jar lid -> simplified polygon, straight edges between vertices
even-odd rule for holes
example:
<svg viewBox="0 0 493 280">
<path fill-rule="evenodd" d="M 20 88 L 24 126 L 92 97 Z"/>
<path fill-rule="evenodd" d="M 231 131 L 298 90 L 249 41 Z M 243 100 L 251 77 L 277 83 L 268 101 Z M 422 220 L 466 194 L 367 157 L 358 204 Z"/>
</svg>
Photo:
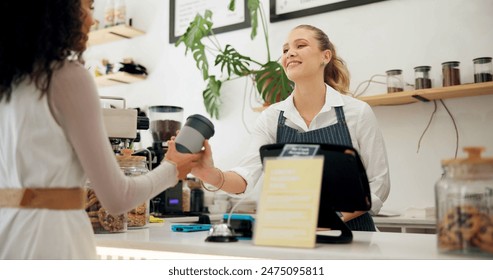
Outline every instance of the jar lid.
<svg viewBox="0 0 493 280">
<path fill-rule="evenodd" d="M 132 156 L 133 150 L 129 149 L 124 149 L 121 151 L 122 155 L 116 155 L 117 161 L 120 162 L 138 162 L 145 161 L 146 159 L 146 157 L 142 156 Z"/>
<path fill-rule="evenodd" d="M 425 71 L 429 71 L 431 68 L 431 66 L 417 66 L 413 68 L 415 69 L 413 70 L 421 72 Z"/>
<path fill-rule="evenodd" d="M 481 57 L 473 59 L 473 62 L 476 63 L 482 64 L 491 62 L 492 61 L 492 57 Z"/>
<path fill-rule="evenodd" d="M 400 69 L 390 69 L 392 70 L 388 70 L 387 69 L 386 74 L 391 75 L 398 75 L 402 73 L 402 70 Z"/>
<path fill-rule="evenodd" d="M 486 164 L 484 165 L 493 165 L 493 158 L 487 158 L 481 157 L 481 153 L 486 149 L 483 147 L 465 147 L 463 148 L 464 152 L 468 153 L 468 157 L 466 158 L 460 158 L 454 159 L 442 160 L 442 164 L 443 166 L 454 165 L 461 165 L 465 164 L 478 165 Z"/>
<path fill-rule="evenodd" d="M 444 62 L 443 61 L 442 66 L 452 66 L 454 67 L 459 66 L 460 62 L 458 61 L 446 61 L 448 62 Z"/>
</svg>

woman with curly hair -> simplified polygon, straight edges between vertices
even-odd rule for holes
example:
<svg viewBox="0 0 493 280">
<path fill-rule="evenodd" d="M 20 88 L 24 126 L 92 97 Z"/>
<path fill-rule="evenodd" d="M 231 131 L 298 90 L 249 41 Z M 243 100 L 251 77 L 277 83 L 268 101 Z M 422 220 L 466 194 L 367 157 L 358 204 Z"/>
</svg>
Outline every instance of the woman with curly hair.
<svg viewBox="0 0 493 280">
<path fill-rule="evenodd" d="M 0 8 L 4 13 L 0 20 L 3 31 L 0 35 L 0 243 L 0 259 L 96 259 L 96 249 L 92 227 L 84 208 L 84 192 L 82 188 L 87 178 L 103 206 L 111 213 L 118 214 L 126 212 L 174 185 L 188 174 L 201 155 L 187 155 L 176 152 L 175 143 L 170 141 L 169 150 L 160 166 L 145 175 L 134 177 L 125 177 L 119 167 L 109 143 L 103 122 L 98 93 L 93 79 L 81 63 L 90 28 L 94 21 L 92 16 L 93 0 L 44 0 L 30 1 L 28 8 L 25 2 L 16 0 L 1 0 Z"/>
</svg>

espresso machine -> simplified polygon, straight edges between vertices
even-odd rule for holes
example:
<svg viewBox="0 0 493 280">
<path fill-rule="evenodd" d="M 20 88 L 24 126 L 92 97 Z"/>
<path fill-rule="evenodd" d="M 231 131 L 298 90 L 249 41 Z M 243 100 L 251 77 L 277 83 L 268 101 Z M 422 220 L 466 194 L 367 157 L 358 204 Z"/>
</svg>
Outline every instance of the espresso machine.
<svg viewBox="0 0 493 280">
<path fill-rule="evenodd" d="M 153 169 L 159 165 L 163 159 L 168 149 L 167 142 L 171 137 L 176 135 L 177 130 L 181 130 L 183 119 L 183 108 L 175 106 L 159 105 L 149 107 L 150 129 L 152 134 L 153 142 L 152 147 L 147 148 L 154 154 L 152 165 Z M 152 214 L 159 217 L 170 216 L 180 216 L 186 214 L 183 210 L 183 182 L 179 181 L 177 185 L 171 188 L 170 188 L 151 199 L 150 204 L 150 209 Z"/>
<path fill-rule="evenodd" d="M 122 102 L 124 108 L 118 108 L 113 105 L 103 103 L 102 107 L 103 119 L 104 125 L 114 152 L 119 155 L 122 149 L 129 149 L 133 146 L 132 144 L 136 142 L 140 142 L 140 132 L 137 130 L 147 130 L 149 127 L 149 118 L 142 112 L 138 109 L 126 108 L 126 103 L 125 99 L 119 97 L 101 96 L 101 100 L 112 100 Z"/>
</svg>

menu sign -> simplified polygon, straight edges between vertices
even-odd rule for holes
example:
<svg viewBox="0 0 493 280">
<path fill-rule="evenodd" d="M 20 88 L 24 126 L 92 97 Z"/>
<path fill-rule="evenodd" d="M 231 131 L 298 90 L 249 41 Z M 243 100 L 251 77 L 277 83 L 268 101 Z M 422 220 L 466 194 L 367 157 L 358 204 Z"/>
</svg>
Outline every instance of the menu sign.
<svg viewBox="0 0 493 280">
<path fill-rule="evenodd" d="M 316 245 L 316 232 L 324 159 L 320 156 L 313 157 L 289 157 L 265 158 L 264 181 L 256 218 L 253 243 L 257 245 L 312 248 Z"/>
</svg>

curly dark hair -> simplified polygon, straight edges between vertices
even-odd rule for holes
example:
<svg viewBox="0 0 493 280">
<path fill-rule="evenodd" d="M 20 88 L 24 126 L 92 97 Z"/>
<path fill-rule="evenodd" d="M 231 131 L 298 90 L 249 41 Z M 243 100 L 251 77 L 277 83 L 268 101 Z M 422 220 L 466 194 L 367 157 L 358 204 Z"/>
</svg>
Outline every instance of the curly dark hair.
<svg viewBox="0 0 493 280">
<path fill-rule="evenodd" d="M 60 67 L 67 58 L 72 57 L 80 62 L 88 36 L 82 33 L 82 27 L 83 21 L 82 17 L 81 0 L 38 0 L 34 1 L 6 0 L 0 0 L 0 10 L 3 14 L 0 18 L 0 24 L 3 30 L 0 34 L 0 102 L 5 98 L 8 103 L 12 94 L 12 88 L 26 78 L 30 79 L 41 92 L 41 96 L 47 94 L 54 70 Z"/>
</svg>

